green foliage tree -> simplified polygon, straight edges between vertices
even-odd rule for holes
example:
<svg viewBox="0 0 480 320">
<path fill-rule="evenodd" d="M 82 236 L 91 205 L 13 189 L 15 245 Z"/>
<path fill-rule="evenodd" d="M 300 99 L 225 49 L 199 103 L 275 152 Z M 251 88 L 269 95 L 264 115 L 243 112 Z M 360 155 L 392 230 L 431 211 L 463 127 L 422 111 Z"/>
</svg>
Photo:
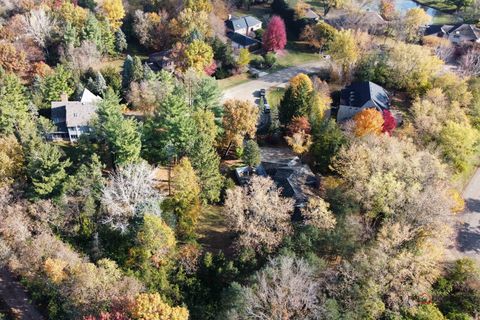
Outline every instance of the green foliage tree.
<svg viewBox="0 0 480 320">
<path fill-rule="evenodd" d="M 6 74 L 2 71 L 0 74 L 0 134 L 4 134 L 6 135 L 14 133 L 15 127 L 18 123 L 27 118 L 28 114 L 28 101 L 26 95 L 25 89 L 21 83 L 19 78 L 13 74 Z"/>
<path fill-rule="evenodd" d="M 199 183 L 201 188 L 201 198 L 205 201 L 214 202 L 219 200 L 221 191 L 223 184 L 223 178 L 219 170 L 220 166 L 220 158 L 216 151 L 214 144 L 217 134 L 217 128 L 215 122 L 213 112 L 200 110 L 194 113 L 193 118 L 195 122 L 195 127 L 194 142 L 189 156 L 193 167 L 199 179 Z"/>
<path fill-rule="evenodd" d="M 214 113 L 215 117 L 221 118 L 223 111 L 223 106 L 221 105 L 221 101 L 222 93 L 219 87 L 217 82 L 214 78 L 210 77 L 201 77 L 198 81 L 194 86 L 192 94 L 192 105 L 195 109 L 199 108 L 204 110 L 208 110 Z"/>
<path fill-rule="evenodd" d="M 171 94 L 165 99 L 161 103 L 150 119 L 145 122 L 143 140 L 144 138 L 144 154 L 150 161 L 157 162 L 165 162 L 175 157 L 180 157 L 186 154 L 191 149 L 192 139 L 192 135 L 194 131 L 193 123 L 188 106 L 183 96 L 175 94 Z"/>
<path fill-rule="evenodd" d="M 124 33 L 121 29 L 118 29 L 115 33 L 115 47 L 116 51 L 121 53 L 127 49 L 128 45 L 125 34 Z"/>
<path fill-rule="evenodd" d="M 51 74 L 48 75 L 40 81 L 40 94 L 43 102 L 41 106 L 43 108 L 49 108 L 52 101 L 59 101 L 62 94 L 69 96 L 74 93 L 74 81 L 73 76 L 71 71 L 67 69 L 62 65 L 61 65 L 54 69 L 56 70 Z"/>
<path fill-rule="evenodd" d="M 256 141 L 252 140 L 248 140 L 245 145 L 243 152 L 242 159 L 244 163 L 250 167 L 254 167 L 261 163 L 261 156 L 260 149 Z"/>
<path fill-rule="evenodd" d="M 479 133 L 467 123 L 458 123 L 451 121 L 447 121 L 446 126 L 441 130 L 439 139 L 446 158 L 452 162 L 457 170 L 462 171 L 468 168 L 471 161 L 471 158 L 477 150 L 479 138 Z"/>
<path fill-rule="evenodd" d="M 133 58 L 129 55 L 127 55 L 124 61 L 122 71 L 122 87 L 125 89 L 129 87 L 131 82 L 133 81 Z"/>
<path fill-rule="evenodd" d="M 447 0 L 446 2 L 456 7 L 456 10 L 459 11 L 462 9 L 467 8 L 473 4 L 475 2 L 472 0 Z"/>
<path fill-rule="evenodd" d="M 119 102 L 119 99 L 111 89 L 108 89 L 103 100 L 98 105 L 97 113 L 98 115 L 98 120 L 95 124 L 95 134 L 106 146 L 112 158 L 112 162 L 116 166 L 122 165 L 138 161 L 140 157 L 141 144 L 140 135 L 138 131 L 137 124 L 133 119 L 124 119 Z"/>
<path fill-rule="evenodd" d="M 330 172 L 330 165 L 332 160 L 341 148 L 347 141 L 347 139 L 340 128 L 334 120 L 327 120 L 329 121 L 324 121 L 313 127 L 312 133 L 313 141 L 310 151 L 313 159 L 314 165 L 320 172 L 325 173 Z"/>
</svg>

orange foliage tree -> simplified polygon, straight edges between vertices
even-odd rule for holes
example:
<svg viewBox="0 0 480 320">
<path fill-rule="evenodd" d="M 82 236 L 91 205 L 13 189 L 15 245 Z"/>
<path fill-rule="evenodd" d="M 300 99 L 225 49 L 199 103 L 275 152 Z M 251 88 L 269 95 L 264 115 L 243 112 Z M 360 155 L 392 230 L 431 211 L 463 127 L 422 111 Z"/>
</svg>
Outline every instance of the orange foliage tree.
<svg viewBox="0 0 480 320">
<path fill-rule="evenodd" d="M 355 136 L 361 137 L 370 134 L 381 134 L 384 120 L 381 112 L 377 111 L 378 110 L 372 108 L 368 108 L 363 110 L 359 112 L 354 116 L 355 128 Z"/>
</svg>

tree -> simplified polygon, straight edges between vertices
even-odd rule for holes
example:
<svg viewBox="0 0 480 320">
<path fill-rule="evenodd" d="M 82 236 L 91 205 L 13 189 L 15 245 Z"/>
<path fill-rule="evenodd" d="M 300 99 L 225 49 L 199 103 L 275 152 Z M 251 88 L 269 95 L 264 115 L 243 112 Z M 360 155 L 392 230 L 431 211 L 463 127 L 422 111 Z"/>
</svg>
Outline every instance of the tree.
<svg viewBox="0 0 480 320">
<path fill-rule="evenodd" d="M 303 223 L 306 225 L 310 225 L 315 227 L 319 229 L 326 230 L 333 229 L 336 224 L 336 220 L 333 214 L 329 209 L 330 205 L 321 198 L 311 197 L 308 201 L 307 205 L 301 211 L 303 219 L 304 219 Z"/>
<path fill-rule="evenodd" d="M 140 135 L 137 129 L 137 124 L 135 120 L 129 119 L 124 119 L 119 102 L 119 97 L 109 88 L 105 94 L 104 99 L 99 102 L 97 110 L 98 120 L 94 125 L 95 134 L 107 147 L 113 160 L 114 165 L 119 166 L 135 162 L 139 160 L 140 156 L 141 144 Z"/>
<path fill-rule="evenodd" d="M 301 36 L 300 36 L 302 40 L 307 41 L 309 45 L 318 50 L 328 48 L 329 43 L 333 41 L 336 33 L 336 29 L 327 23 L 323 21 L 319 21 L 316 25 L 307 25 L 302 32 Z"/>
<path fill-rule="evenodd" d="M 282 124 L 289 124 L 293 117 L 298 116 L 310 116 L 311 110 L 313 109 L 314 97 L 315 93 L 313 89 L 313 85 L 310 79 L 307 75 L 300 73 L 290 79 L 289 85 L 280 103 L 279 110 L 279 119 Z"/>
<path fill-rule="evenodd" d="M 153 114 L 159 103 L 168 97 L 173 92 L 174 88 L 173 80 L 170 74 L 165 71 L 161 71 L 159 74 L 162 79 L 142 80 L 140 82 L 134 81 L 130 83 L 130 89 L 127 95 L 127 100 L 136 110 L 141 111 L 148 115 Z"/>
<path fill-rule="evenodd" d="M 266 178 L 259 176 L 253 176 L 247 186 L 243 187 L 236 187 L 227 191 L 224 209 L 224 214 L 228 217 L 227 222 L 230 229 L 238 235 L 236 242 L 236 246 L 241 249 L 246 249 L 250 248 L 258 252 L 271 252 L 279 246 L 285 236 L 292 232 L 292 227 L 290 221 L 293 210 L 294 200 L 289 198 L 282 198 L 281 192 L 270 178 Z"/>
<path fill-rule="evenodd" d="M 24 51 L 18 50 L 12 44 L 8 43 L 0 43 L 0 67 L 4 69 L 4 70 L 8 72 L 19 73 L 23 73 L 27 68 L 26 55 Z"/>
<path fill-rule="evenodd" d="M 220 193 L 223 186 L 223 178 L 219 170 L 220 166 L 220 158 L 218 155 L 214 146 L 217 135 L 217 127 L 215 123 L 213 112 L 200 110 L 193 114 L 193 118 L 195 123 L 196 134 L 194 134 L 194 142 L 189 156 L 196 173 L 199 179 L 199 183 L 201 188 L 201 196 L 202 200 L 212 202 L 218 201 L 220 197 Z"/>
<path fill-rule="evenodd" d="M 379 6 L 379 12 L 382 17 L 386 20 L 389 21 L 394 19 L 396 15 L 395 2 L 394 0 L 381 0 Z"/>
<path fill-rule="evenodd" d="M 172 206 L 178 218 L 177 233 L 184 239 L 194 238 L 196 225 L 200 212 L 200 191 L 201 191 L 198 179 L 192 166 L 188 158 L 184 157 L 180 161 L 173 169 L 172 174 L 173 178 L 172 179 L 173 192 L 172 197 Z"/>
<path fill-rule="evenodd" d="M 201 40 L 193 40 L 186 48 L 184 54 L 185 64 L 186 68 L 194 68 L 197 72 L 201 73 L 212 63 L 213 59 L 213 51 L 211 47 L 205 42 Z"/>
<path fill-rule="evenodd" d="M 371 134 L 381 134 L 384 122 L 383 117 L 381 113 L 375 109 L 371 108 L 367 108 L 359 112 L 354 116 L 355 128 L 355 135 L 360 137 Z"/>
<path fill-rule="evenodd" d="M 140 293 L 136 298 L 133 304 L 132 311 L 132 315 L 134 319 L 141 320 L 188 320 L 189 313 L 187 309 L 182 307 L 172 307 L 165 303 L 161 297 L 158 293 Z"/>
<path fill-rule="evenodd" d="M 351 30 L 342 30 L 335 33 L 334 38 L 329 44 L 328 48 L 328 52 L 337 63 L 339 63 L 342 68 L 344 76 L 348 76 L 357 62 L 360 56 L 360 50 L 355 40 L 354 35 Z"/>
<path fill-rule="evenodd" d="M 382 132 L 391 135 L 394 129 L 396 128 L 397 124 L 395 119 L 392 114 L 389 110 L 383 110 L 382 112 L 382 116 L 384 121 L 382 127 Z"/>
<path fill-rule="evenodd" d="M 251 60 L 251 56 L 250 52 L 247 48 L 244 48 L 240 49 L 238 58 L 237 59 L 237 67 L 241 70 L 242 70 L 249 64 Z"/>
<path fill-rule="evenodd" d="M 278 16 L 273 16 L 268 24 L 267 29 L 263 35 L 263 39 L 262 40 L 264 49 L 267 51 L 272 51 L 276 52 L 280 50 L 283 50 L 287 42 L 287 38 L 286 33 L 285 24 L 282 18 Z"/>
<path fill-rule="evenodd" d="M 202 109 L 206 111 L 210 111 L 214 113 L 215 117 L 221 118 L 223 111 L 223 106 L 221 105 L 221 101 L 222 93 L 218 85 L 218 83 L 214 78 L 205 76 L 201 76 L 198 80 L 192 80 L 196 83 L 191 83 L 187 84 L 185 79 L 184 80 L 185 85 L 187 90 L 191 92 L 191 104 L 194 109 Z M 185 74 L 185 78 L 188 76 Z"/>
<path fill-rule="evenodd" d="M 12 134 L 8 136 L 0 136 L 0 188 L 2 188 L 10 185 L 16 180 L 21 177 L 24 170 L 24 158 L 23 151 L 20 145 L 17 140 Z"/>
<path fill-rule="evenodd" d="M 245 164 L 250 167 L 255 167 L 260 164 L 261 160 L 261 154 L 260 149 L 256 141 L 252 140 L 248 140 L 245 145 L 242 156 L 242 159 Z"/>
<path fill-rule="evenodd" d="M 323 309 L 320 299 L 316 296 L 319 289 L 319 283 L 315 278 L 315 273 L 313 269 L 305 260 L 286 256 L 280 256 L 276 258 L 269 260 L 266 266 L 254 275 L 252 285 L 248 287 L 238 286 L 238 298 L 239 303 L 234 310 L 231 310 L 230 319 L 312 319 L 321 316 Z"/>
<path fill-rule="evenodd" d="M 118 29 L 115 33 L 115 47 L 116 51 L 120 53 L 126 50 L 128 46 L 128 45 L 125 34 L 124 33 L 121 29 Z"/>
<path fill-rule="evenodd" d="M 161 102 L 160 106 L 156 109 L 154 115 L 145 123 L 143 137 L 144 153 L 150 161 L 157 162 L 164 162 L 175 159 L 173 157 L 181 157 L 189 152 L 192 146 L 192 136 L 194 131 L 193 122 L 187 103 L 182 95 L 171 94 Z"/>
<path fill-rule="evenodd" d="M 135 236 L 135 244 L 130 253 L 130 258 L 134 261 L 138 268 L 143 269 L 145 273 L 149 268 L 159 269 L 168 264 L 173 256 L 176 244 L 175 236 L 173 231 L 159 216 L 147 213 L 143 217 L 143 221 Z"/>
<path fill-rule="evenodd" d="M 227 154 L 232 145 L 241 146 L 246 135 L 250 138 L 255 137 L 258 114 L 259 113 L 258 108 L 248 101 L 232 100 L 228 100 L 224 105 L 224 115 L 223 119 L 224 135 L 224 142 L 227 147 L 225 154 Z"/>
<path fill-rule="evenodd" d="M 133 30 L 140 43 L 148 48 L 159 50 L 170 47 L 172 42 L 170 29 L 169 28 L 170 25 L 168 21 L 169 17 L 167 11 L 163 10 L 158 13 L 154 12 L 150 12 L 146 13 L 140 10 L 136 10 L 134 14 Z"/>
<path fill-rule="evenodd" d="M 201 38 L 208 38 L 211 34 L 211 29 L 207 12 L 203 11 L 196 11 L 190 8 L 185 8 L 179 13 L 177 17 L 171 20 L 170 25 L 170 29 L 172 34 L 178 41 L 183 42 L 187 40 L 192 40 L 192 35 L 196 36 L 197 34 Z"/>
<path fill-rule="evenodd" d="M 0 73 L 0 133 L 6 135 L 13 134 L 16 126 L 28 117 L 28 101 L 26 97 L 25 90 L 18 77 L 13 74 Z"/>
<path fill-rule="evenodd" d="M 312 144 L 311 135 L 304 132 L 305 131 L 299 131 L 301 132 L 296 132 L 294 133 L 290 136 L 286 136 L 285 138 L 288 145 L 292 147 L 293 152 L 298 155 L 301 155 L 309 151 L 310 148 Z"/>
<path fill-rule="evenodd" d="M 40 92 L 43 102 L 42 108 L 49 108 L 52 101 L 59 101 L 62 94 L 69 96 L 74 93 L 73 76 L 70 70 L 66 69 L 63 65 L 59 65 L 61 66 L 56 67 L 54 73 L 48 75 L 40 81 Z"/>
<path fill-rule="evenodd" d="M 101 6 L 101 9 L 108 20 L 110 25 L 113 30 L 117 30 L 122 25 L 122 21 L 121 21 L 125 15 L 125 11 L 121 0 L 104 0 Z"/>
<path fill-rule="evenodd" d="M 68 59 L 71 64 L 71 68 L 76 71 L 83 72 L 87 71 L 90 68 L 99 64 L 101 57 L 101 53 L 98 51 L 97 46 L 94 42 L 90 41 L 82 41 L 80 46 L 73 48 L 73 47 L 68 49 L 66 54 Z"/>
<path fill-rule="evenodd" d="M 326 120 L 313 127 L 313 131 L 312 133 L 313 139 L 311 149 L 310 151 L 313 159 L 314 165 L 320 172 L 325 173 L 329 172 L 331 160 L 334 158 L 340 149 L 347 141 L 347 139 L 337 123 L 333 120 Z"/>
<path fill-rule="evenodd" d="M 135 164 L 130 164 L 119 168 L 109 176 L 109 181 L 102 191 L 101 201 L 105 208 L 105 214 L 102 220 L 104 224 L 107 224 L 114 229 L 124 232 L 127 230 L 132 220 L 143 217 L 144 213 L 154 214 L 158 216 L 161 214 L 160 205 L 163 198 L 155 188 L 153 169 L 146 162 L 142 162 Z"/>
<path fill-rule="evenodd" d="M 420 37 L 420 27 L 427 25 L 431 21 L 431 17 L 421 8 L 412 8 L 407 11 L 404 18 L 404 25 L 406 36 L 406 40 L 412 42 L 416 42 Z"/>
<path fill-rule="evenodd" d="M 40 48 L 44 49 L 48 46 L 48 42 L 54 34 L 53 29 L 55 28 L 56 22 L 54 18 L 48 13 L 43 9 L 39 8 L 31 11 L 25 16 L 23 21 L 25 30 L 28 36 L 30 36 L 33 40 Z"/>
<path fill-rule="evenodd" d="M 474 2 L 473 0 L 448 0 L 447 3 L 452 5 L 455 6 L 457 11 L 460 11 L 461 9 L 470 7 Z"/>
<path fill-rule="evenodd" d="M 472 157 L 477 150 L 477 146 L 480 138 L 478 131 L 473 128 L 467 123 L 457 123 L 449 120 L 441 131 L 440 134 L 440 143 L 447 159 L 450 160 L 458 171 L 463 171 L 467 169 Z"/>
<path fill-rule="evenodd" d="M 478 49 L 470 49 L 460 58 L 459 67 L 463 75 L 468 76 L 476 76 L 480 75 L 480 59 L 479 57 L 480 53 Z"/>
</svg>

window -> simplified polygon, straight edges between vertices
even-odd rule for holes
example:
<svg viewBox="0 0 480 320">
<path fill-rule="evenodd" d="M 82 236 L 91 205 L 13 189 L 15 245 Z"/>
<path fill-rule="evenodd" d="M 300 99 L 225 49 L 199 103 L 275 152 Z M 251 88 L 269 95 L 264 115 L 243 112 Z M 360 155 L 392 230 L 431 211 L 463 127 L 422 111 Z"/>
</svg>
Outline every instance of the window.
<svg viewBox="0 0 480 320">
<path fill-rule="evenodd" d="M 71 135 L 70 138 L 73 139 L 77 139 L 78 137 L 78 135 L 74 134 L 75 135 Z"/>
</svg>

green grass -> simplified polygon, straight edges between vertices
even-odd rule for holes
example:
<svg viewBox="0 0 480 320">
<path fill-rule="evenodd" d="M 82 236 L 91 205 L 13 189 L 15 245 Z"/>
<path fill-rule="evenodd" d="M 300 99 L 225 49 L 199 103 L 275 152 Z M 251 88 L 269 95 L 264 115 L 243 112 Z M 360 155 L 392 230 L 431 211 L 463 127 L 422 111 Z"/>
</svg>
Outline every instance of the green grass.
<svg viewBox="0 0 480 320">
<path fill-rule="evenodd" d="M 265 21 L 264 17 L 269 16 L 273 13 L 272 12 L 269 5 L 256 5 L 250 7 L 250 11 L 243 8 L 236 9 L 233 13 L 232 15 L 235 16 L 245 16 L 250 15 L 255 17 L 261 21 L 265 24 L 266 21 Z M 264 29 L 267 26 L 263 25 Z"/>
<path fill-rule="evenodd" d="M 221 90 L 225 90 L 232 87 L 236 86 L 249 81 L 249 77 L 247 73 L 243 73 L 243 74 L 236 75 L 223 79 L 217 80 L 219 86 Z"/>
<path fill-rule="evenodd" d="M 272 109 L 274 108 L 278 108 L 279 105 L 282 98 L 283 98 L 285 91 L 285 89 L 283 88 L 272 88 L 274 89 L 270 89 L 267 93 L 267 100 Z"/>
<path fill-rule="evenodd" d="M 207 205 L 202 208 L 202 213 L 198 221 L 197 228 L 197 232 L 199 236 L 199 241 L 207 251 L 216 252 L 222 251 L 228 255 L 230 252 L 230 247 L 232 236 L 231 232 L 229 232 L 226 226 L 225 216 L 222 213 L 222 208 L 218 206 Z"/>
<path fill-rule="evenodd" d="M 443 12 L 449 13 L 453 13 L 456 9 L 457 8 L 453 5 L 444 0 L 416 0 L 417 3 L 436 9 Z"/>
</svg>

